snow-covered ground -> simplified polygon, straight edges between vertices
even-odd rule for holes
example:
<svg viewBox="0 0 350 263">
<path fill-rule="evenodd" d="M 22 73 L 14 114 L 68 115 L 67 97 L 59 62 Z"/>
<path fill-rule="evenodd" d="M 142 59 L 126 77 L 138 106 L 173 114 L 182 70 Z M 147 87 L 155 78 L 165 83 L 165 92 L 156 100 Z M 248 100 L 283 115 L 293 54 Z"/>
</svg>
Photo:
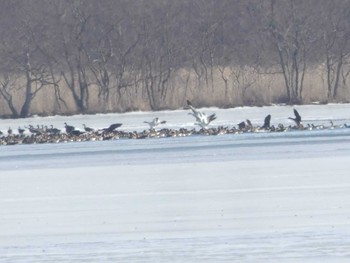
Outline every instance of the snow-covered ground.
<svg viewBox="0 0 350 263">
<path fill-rule="evenodd" d="M 282 133 L 267 133 L 136 140 L 128 140 L 32 145 L 0 146 L 0 262 L 285 262 L 350 262 L 350 128 L 315 131 L 297 131 Z M 97 128 L 105 127 L 114 122 L 121 122 L 123 130 L 142 130 L 147 128 L 143 122 L 157 116 L 168 121 L 164 128 L 193 127 L 193 119 L 186 110 L 157 112 L 36 118 L 13 120 L 0 120 L 0 129 L 4 132 L 10 127 L 43 124 L 62 128 L 65 121 L 78 127 L 84 124 Z M 268 113 L 272 115 L 272 124 L 292 124 L 287 118 L 293 115 L 291 106 L 256 108 L 240 108 L 224 110 L 204 109 L 207 113 L 216 112 L 218 118 L 212 125 L 234 125 L 248 118 L 255 124 L 261 124 Z M 328 124 L 330 119 L 336 124 L 350 123 L 350 105 L 313 105 L 296 107 L 306 123 Z"/>
</svg>

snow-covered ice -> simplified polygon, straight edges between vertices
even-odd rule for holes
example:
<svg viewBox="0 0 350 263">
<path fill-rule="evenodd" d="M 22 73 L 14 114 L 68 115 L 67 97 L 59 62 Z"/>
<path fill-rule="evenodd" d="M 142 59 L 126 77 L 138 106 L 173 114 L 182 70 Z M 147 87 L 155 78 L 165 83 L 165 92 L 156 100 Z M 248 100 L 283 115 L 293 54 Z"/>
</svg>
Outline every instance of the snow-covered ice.
<svg viewBox="0 0 350 263">
<path fill-rule="evenodd" d="M 0 146 L 0 262 L 350 262 L 350 128 L 315 131 L 298 131 L 283 133 L 264 133 L 176 138 L 31 145 Z M 31 124 L 43 124 L 63 127 L 64 120 L 78 126 L 83 123 L 95 127 L 104 127 L 114 122 L 122 122 L 125 130 L 141 130 L 147 128 L 143 122 L 157 116 L 168 121 L 165 127 L 191 127 L 194 119 L 185 110 L 158 112 L 36 118 L 0 121 L 0 130 Z M 291 124 L 287 117 L 292 116 L 292 107 L 277 107 L 216 109 L 204 109 L 207 113 L 216 112 L 218 119 L 212 125 L 235 125 L 248 117 L 254 124 L 261 124 L 266 114 L 272 114 L 272 124 L 282 123 Z M 335 124 L 350 123 L 350 105 L 313 105 L 297 107 L 305 122 L 329 124 L 328 120 L 333 120 Z"/>
</svg>

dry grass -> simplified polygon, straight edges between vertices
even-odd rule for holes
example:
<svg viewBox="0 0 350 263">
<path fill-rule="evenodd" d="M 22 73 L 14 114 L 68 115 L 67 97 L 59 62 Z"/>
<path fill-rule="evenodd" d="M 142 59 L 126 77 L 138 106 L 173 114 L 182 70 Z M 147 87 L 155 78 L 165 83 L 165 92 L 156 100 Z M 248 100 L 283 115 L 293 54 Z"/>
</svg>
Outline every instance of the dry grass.
<svg viewBox="0 0 350 263">
<path fill-rule="evenodd" d="M 259 72 L 255 69 L 247 67 L 227 67 L 225 68 L 216 68 L 206 76 L 204 75 L 197 75 L 193 70 L 184 68 L 178 70 L 173 73 L 169 81 L 167 94 L 164 100 L 157 92 L 155 96 L 156 109 L 175 109 L 183 107 L 187 99 L 191 99 L 196 106 L 207 106 L 230 107 L 245 105 L 267 105 L 273 103 L 278 103 L 285 102 L 286 98 L 286 92 L 283 79 L 280 74 L 266 74 Z M 120 95 L 115 88 L 110 91 L 110 96 L 108 101 L 101 100 L 98 96 L 98 89 L 95 85 L 90 87 L 89 112 L 120 112 L 134 110 L 151 110 L 147 93 L 145 88 L 140 82 L 138 85 L 130 88 L 120 90 Z M 56 114 L 69 114 L 76 113 L 77 109 L 72 98 L 71 93 L 62 81 L 60 88 L 62 98 L 65 100 L 67 107 L 63 104 L 56 101 L 53 87 L 48 87 L 43 90 L 33 99 L 31 107 L 31 113 L 47 115 Z M 324 72 L 322 65 L 309 70 L 305 77 L 303 96 L 304 103 L 309 103 L 315 101 L 319 101 L 323 102 L 327 101 L 327 89 Z M 18 111 L 23 103 L 24 88 L 12 90 L 12 93 Z M 346 102 L 350 100 L 350 94 L 346 85 L 342 84 L 339 90 L 339 102 Z M 11 114 L 3 98 L 0 98 L 0 115 L 4 116 Z M 18 87 L 24 86 L 24 80 L 18 80 L 14 85 Z"/>
</svg>

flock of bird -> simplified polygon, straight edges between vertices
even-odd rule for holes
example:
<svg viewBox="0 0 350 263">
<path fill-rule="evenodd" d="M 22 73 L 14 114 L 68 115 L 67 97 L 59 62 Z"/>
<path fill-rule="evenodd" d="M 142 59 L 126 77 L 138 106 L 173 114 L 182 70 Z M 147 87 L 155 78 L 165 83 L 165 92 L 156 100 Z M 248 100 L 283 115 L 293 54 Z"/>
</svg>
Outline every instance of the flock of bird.
<svg viewBox="0 0 350 263">
<path fill-rule="evenodd" d="M 195 124 L 201 128 L 197 131 L 195 128 L 189 129 L 182 128 L 178 129 L 161 128 L 156 130 L 156 127 L 166 124 L 166 121 L 162 121 L 157 117 L 150 121 L 143 122 L 149 125 L 149 129 L 141 132 L 134 131 L 130 132 L 117 130 L 123 123 L 115 123 L 106 128 L 100 129 L 94 129 L 83 124 L 84 131 L 77 129 L 73 126 L 64 123 L 64 132 L 52 126 L 39 126 L 35 127 L 30 124 L 26 129 L 18 128 L 18 133 L 14 133 L 10 127 L 6 134 L 0 131 L 0 145 L 32 144 L 39 143 L 54 143 L 80 141 L 113 140 L 124 138 L 131 139 L 159 138 L 168 137 L 178 137 L 194 135 L 208 135 L 231 134 L 235 134 L 251 132 L 283 132 L 291 130 L 307 130 L 331 128 L 350 128 L 348 125 L 335 126 L 331 120 L 330 126 L 308 124 L 307 127 L 303 125 L 301 116 L 298 111 L 294 108 L 294 117 L 287 118 L 294 121 L 295 125 L 291 125 L 287 127 L 282 124 L 278 124 L 277 126 L 271 125 L 271 115 L 266 115 L 263 126 L 254 126 L 249 119 L 241 122 L 237 126 L 229 127 L 220 126 L 216 127 L 208 127 L 217 117 L 215 113 L 208 115 L 194 107 L 191 102 L 187 99 L 187 108 L 192 111 L 189 114 L 195 118 Z"/>
</svg>

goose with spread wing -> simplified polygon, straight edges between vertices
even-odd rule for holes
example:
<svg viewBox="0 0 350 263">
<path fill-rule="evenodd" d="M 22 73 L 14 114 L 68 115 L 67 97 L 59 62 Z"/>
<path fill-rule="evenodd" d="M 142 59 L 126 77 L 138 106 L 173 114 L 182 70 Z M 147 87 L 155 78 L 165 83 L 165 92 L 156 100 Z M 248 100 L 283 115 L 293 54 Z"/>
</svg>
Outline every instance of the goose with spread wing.
<svg viewBox="0 0 350 263">
<path fill-rule="evenodd" d="M 261 128 L 261 129 L 266 130 L 270 130 L 271 115 L 270 114 L 266 116 L 264 120 L 264 124 Z"/>
<path fill-rule="evenodd" d="M 206 128 L 211 122 L 217 118 L 215 113 L 208 116 L 203 112 L 202 112 L 195 108 L 189 100 L 187 100 L 187 104 L 189 108 L 190 108 L 192 112 L 190 113 L 189 114 L 195 117 L 196 121 L 196 123 L 194 124 L 201 126 L 202 128 Z"/>
<path fill-rule="evenodd" d="M 151 131 L 152 130 L 157 126 L 161 124 L 165 124 L 167 122 L 165 121 L 160 121 L 158 117 L 154 118 L 152 121 L 148 122 L 150 121 L 144 121 L 144 123 L 147 123 L 150 127 Z"/>
<path fill-rule="evenodd" d="M 116 129 L 122 126 L 122 124 L 120 123 L 116 123 L 112 124 L 107 128 L 102 129 L 103 132 L 106 133 L 110 133 L 114 131 Z"/>
<path fill-rule="evenodd" d="M 296 109 L 293 109 L 295 117 L 295 118 L 290 117 L 287 119 L 289 119 L 293 120 L 296 124 L 297 128 L 301 128 L 302 126 L 301 124 L 302 120 L 300 115 Z"/>
</svg>

